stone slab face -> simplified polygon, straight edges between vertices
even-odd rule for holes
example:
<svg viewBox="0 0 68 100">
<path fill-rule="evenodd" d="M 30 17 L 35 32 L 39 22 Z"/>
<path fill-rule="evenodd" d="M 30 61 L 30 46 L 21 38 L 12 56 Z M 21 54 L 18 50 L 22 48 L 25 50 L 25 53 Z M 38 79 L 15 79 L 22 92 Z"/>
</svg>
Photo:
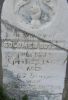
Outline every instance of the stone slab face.
<svg viewBox="0 0 68 100">
<path fill-rule="evenodd" d="M 1 32 L 2 48 L 1 46 L 2 52 L 2 56 L 3 76 L 3 81 L 4 85 L 7 89 L 11 95 L 16 94 L 16 96 L 18 96 L 20 92 L 25 93 L 29 95 L 29 100 L 62 100 L 62 96 L 64 87 L 64 83 L 66 71 L 66 61 L 67 57 L 68 41 L 68 16 L 68 5 L 66 0 L 5 0 L 4 4 L 3 4 L 1 20 L 2 21 L 1 26 Z"/>
</svg>

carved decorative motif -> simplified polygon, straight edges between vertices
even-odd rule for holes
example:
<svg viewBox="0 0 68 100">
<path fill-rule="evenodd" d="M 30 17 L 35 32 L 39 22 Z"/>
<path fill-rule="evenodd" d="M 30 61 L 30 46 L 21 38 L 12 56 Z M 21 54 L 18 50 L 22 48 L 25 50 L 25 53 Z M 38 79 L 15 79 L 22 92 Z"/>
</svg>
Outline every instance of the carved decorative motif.
<svg viewBox="0 0 68 100">
<path fill-rule="evenodd" d="M 15 13 L 18 14 L 21 20 L 21 23 L 27 25 L 28 25 L 28 27 L 34 28 L 38 28 L 45 24 L 46 24 L 51 21 L 51 20 L 53 16 L 54 15 L 55 15 L 56 1 L 58 0 L 17 0 L 17 2 L 15 4 Z"/>
</svg>

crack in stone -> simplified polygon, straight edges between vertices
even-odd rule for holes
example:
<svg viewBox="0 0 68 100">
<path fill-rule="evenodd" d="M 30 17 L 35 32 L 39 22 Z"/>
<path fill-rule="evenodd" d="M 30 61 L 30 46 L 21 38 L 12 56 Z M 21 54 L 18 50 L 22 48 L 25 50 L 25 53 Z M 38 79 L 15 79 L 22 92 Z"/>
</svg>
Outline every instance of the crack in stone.
<svg viewBox="0 0 68 100">
<path fill-rule="evenodd" d="M 7 24 L 9 28 L 9 26 L 17 31 L 19 31 L 25 34 L 30 35 L 34 37 L 43 42 L 46 42 L 55 46 L 61 50 L 66 51 L 68 54 L 68 49 L 56 44 L 49 40 L 44 39 L 34 34 L 28 32 L 17 27 L 13 25 L 12 25 L 6 20 L 1 19 L 1 23 L 5 25 L 6 26 Z"/>
</svg>

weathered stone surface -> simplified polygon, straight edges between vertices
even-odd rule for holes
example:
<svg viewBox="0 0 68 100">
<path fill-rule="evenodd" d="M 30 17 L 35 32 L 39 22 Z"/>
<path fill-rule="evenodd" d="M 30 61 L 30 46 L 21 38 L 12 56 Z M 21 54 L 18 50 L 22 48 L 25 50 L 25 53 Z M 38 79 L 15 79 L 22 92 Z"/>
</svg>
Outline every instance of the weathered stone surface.
<svg viewBox="0 0 68 100">
<path fill-rule="evenodd" d="M 28 1 L 20 0 L 21 1 L 17 0 L 6 0 L 4 3 L 2 11 L 2 30 L 1 34 L 2 42 L 2 62 L 4 74 L 3 81 L 7 90 L 11 90 L 11 94 L 13 94 L 13 89 L 18 90 L 18 94 L 19 92 L 19 91 L 27 93 L 29 96 L 30 100 L 36 99 L 39 100 L 62 100 L 62 95 L 64 87 L 64 82 L 66 70 L 66 62 L 68 49 L 68 37 L 67 32 L 68 34 L 67 25 L 68 23 L 66 24 L 68 16 L 67 11 L 68 10 L 67 3 L 66 1 L 59 0 L 53 0 L 49 2 L 44 0 L 38 0 L 40 1 L 34 0 L 26 0 Z M 44 19 L 44 24 L 43 22 Z"/>
<path fill-rule="evenodd" d="M 3 80 L 3 76 L 2 67 L 2 58 L 1 45 L 1 13 L 2 7 L 4 0 L 0 0 L 0 85 L 3 85 L 3 81 L 1 80 Z"/>
</svg>

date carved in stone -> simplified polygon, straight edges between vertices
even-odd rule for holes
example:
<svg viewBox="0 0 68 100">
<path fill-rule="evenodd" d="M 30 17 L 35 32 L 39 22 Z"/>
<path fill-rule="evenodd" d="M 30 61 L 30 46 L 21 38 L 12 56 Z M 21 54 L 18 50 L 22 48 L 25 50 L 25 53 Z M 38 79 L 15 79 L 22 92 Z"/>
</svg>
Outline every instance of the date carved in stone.
<svg viewBox="0 0 68 100">
<path fill-rule="evenodd" d="M 41 27 L 41 26 L 46 24 L 51 21 L 51 20 L 53 16 L 54 15 L 55 15 L 56 1 L 57 0 L 17 0 L 15 3 L 15 13 L 20 17 L 21 21 L 19 21 L 23 24 L 21 25 L 25 25 L 26 27 L 26 25 L 31 28 L 37 28 Z"/>
</svg>

